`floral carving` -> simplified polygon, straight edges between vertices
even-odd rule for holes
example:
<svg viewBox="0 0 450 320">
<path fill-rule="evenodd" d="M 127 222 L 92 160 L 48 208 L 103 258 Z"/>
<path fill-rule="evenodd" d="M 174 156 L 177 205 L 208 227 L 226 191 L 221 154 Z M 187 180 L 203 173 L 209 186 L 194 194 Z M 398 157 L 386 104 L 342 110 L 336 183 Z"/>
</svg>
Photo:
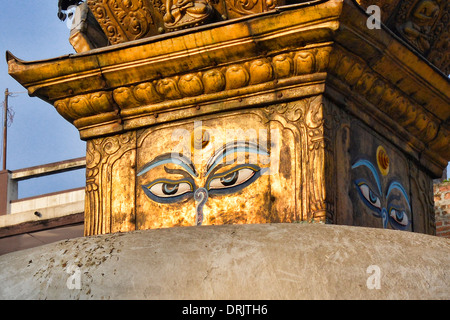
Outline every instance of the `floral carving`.
<svg viewBox="0 0 450 320">
<path fill-rule="evenodd" d="M 240 88 L 246 86 L 249 80 L 249 76 L 248 72 L 244 66 L 240 65 L 233 65 L 229 67 L 228 67 L 225 72 L 226 84 L 226 90 L 231 89 Z"/>
<path fill-rule="evenodd" d="M 178 83 L 178 87 L 179 87 L 181 93 L 185 96 L 196 96 L 201 94 L 205 91 L 204 90 L 203 84 L 200 78 L 201 77 L 201 73 L 199 74 L 191 74 L 183 75 L 180 79 Z"/>
<path fill-rule="evenodd" d="M 229 10 L 239 15 L 248 15 L 261 12 L 272 10 L 277 6 L 277 0 L 225 0 L 226 3 Z"/>
<path fill-rule="evenodd" d="M 172 78 L 167 78 L 157 81 L 156 88 L 157 92 L 162 96 L 163 96 L 167 99 L 171 100 L 180 99 L 182 96 L 178 88 L 178 77 L 174 77 Z"/>
<path fill-rule="evenodd" d="M 151 27 L 154 23 L 153 18 L 149 9 L 146 4 L 146 1 L 140 0 L 104 0 L 100 1 L 88 0 L 87 3 L 109 40 L 110 44 L 115 44 L 131 40 L 139 39 L 144 37 L 151 32 Z"/>
<path fill-rule="evenodd" d="M 292 73 L 293 67 L 293 63 L 292 59 L 289 54 L 281 54 L 276 56 L 272 59 L 272 62 L 273 68 L 275 75 L 276 78 L 283 78 L 288 76 Z"/>
<path fill-rule="evenodd" d="M 222 72 L 216 69 L 211 69 L 213 70 L 206 71 L 202 76 L 202 80 L 205 94 L 206 93 L 211 93 L 218 92 L 224 89 L 225 87 L 225 77 Z"/>
<path fill-rule="evenodd" d="M 111 205 L 113 188 L 122 186 L 113 186 L 112 181 L 113 168 L 116 162 L 120 160 L 125 154 L 130 152 L 134 154 L 136 146 L 136 135 L 134 131 L 122 134 L 108 137 L 89 140 L 86 151 L 86 187 L 85 210 L 85 235 L 89 235 L 102 234 L 112 232 L 111 227 L 111 220 L 114 219 Z"/>
<path fill-rule="evenodd" d="M 305 212 L 306 216 L 302 218 L 317 221 L 333 221 L 334 217 L 334 198 L 332 182 L 332 173 L 334 169 L 334 145 L 331 138 L 334 125 L 333 120 L 340 122 L 331 116 L 329 102 L 323 96 L 319 95 L 287 103 L 283 103 L 269 106 L 264 108 L 268 121 L 277 120 L 281 117 L 287 122 L 286 126 L 298 136 L 302 157 L 301 161 L 305 166 L 305 182 L 303 185 L 308 195 L 305 199 L 308 203 L 308 208 Z"/>
<path fill-rule="evenodd" d="M 147 7 L 145 7 L 142 0 L 117 0 L 113 2 L 112 8 L 118 18 L 121 25 L 123 25 L 126 31 L 129 35 L 129 39 L 132 40 L 141 38 L 149 32 L 149 28 L 153 23 L 153 19 Z"/>
</svg>

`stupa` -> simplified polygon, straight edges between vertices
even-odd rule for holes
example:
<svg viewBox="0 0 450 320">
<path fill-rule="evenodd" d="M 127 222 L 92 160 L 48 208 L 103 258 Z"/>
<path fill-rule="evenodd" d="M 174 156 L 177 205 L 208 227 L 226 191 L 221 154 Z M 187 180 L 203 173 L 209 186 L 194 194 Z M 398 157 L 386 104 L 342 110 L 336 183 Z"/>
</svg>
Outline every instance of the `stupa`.
<svg viewBox="0 0 450 320">
<path fill-rule="evenodd" d="M 306 222 L 374 228 L 369 230 L 392 239 L 405 237 L 402 232 L 382 229 L 409 231 L 407 237 L 428 237 L 435 234 L 432 179 L 441 176 L 450 159 L 449 18 L 448 1 L 323 0 L 309 1 L 261 0 L 246 1 L 230 0 L 88 0 L 77 4 L 76 21 L 69 40 L 78 53 L 43 61 L 25 62 L 7 52 L 10 75 L 28 89 L 29 94 L 50 102 L 62 116 L 79 130 L 81 139 L 87 142 L 86 165 L 85 236 L 109 234 L 106 238 L 133 231 L 188 233 L 186 241 L 217 228 L 218 236 L 225 230 L 255 230 L 263 233 L 280 228 L 297 232 L 307 232 L 309 226 L 289 225 Z M 431 268 L 441 275 L 449 265 L 447 240 L 432 238 L 437 243 Z M 448 296 L 448 285 L 434 297 Z M 333 226 L 326 226 L 322 232 L 332 232 Z M 335 240 L 350 239 L 341 233 Z M 339 230 L 354 230 L 349 227 L 335 227 Z M 164 228 L 202 226 L 169 230 Z M 179 244 L 185 251 L 187 244 Z"/>
</svg>

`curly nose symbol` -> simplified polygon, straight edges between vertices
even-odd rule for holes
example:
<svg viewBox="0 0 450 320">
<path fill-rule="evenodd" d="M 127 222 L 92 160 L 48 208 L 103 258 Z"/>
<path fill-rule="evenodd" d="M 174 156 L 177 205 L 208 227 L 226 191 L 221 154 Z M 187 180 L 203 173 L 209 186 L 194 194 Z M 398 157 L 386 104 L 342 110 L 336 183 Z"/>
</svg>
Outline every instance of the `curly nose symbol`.
<svg viewBox="0 0 450 320">
<path fill-rule="evenodd" d="M 202 224 L 203 218 L 203 207 L 206 202 L 208 198 L 208 191 L 204 188 L 200 188 L 195 191 L 194 195 L 194 199 L 197 203 L 196 208 L 196 225 L 198 226 Z"/>
<path fill-rule="evenodd" d="M 383 224 L 383 228 L 387 228 L 388 217 L 387 216 L 387 210 L 384 208 L 382 208 L 381 215 Z"/>
</svg>

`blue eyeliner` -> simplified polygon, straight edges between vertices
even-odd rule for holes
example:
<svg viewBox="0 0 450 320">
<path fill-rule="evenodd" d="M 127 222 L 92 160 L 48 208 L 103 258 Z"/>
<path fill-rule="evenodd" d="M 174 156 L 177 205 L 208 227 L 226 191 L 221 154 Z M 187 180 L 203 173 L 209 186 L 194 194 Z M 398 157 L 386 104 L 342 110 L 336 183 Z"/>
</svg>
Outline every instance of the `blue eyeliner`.
<svg viewBox="0 0 450 320">
<path fill-rule="evenodd" d="M 197 175 L 188 164 L 179 158 L 174 157 L 170 157 L 164 159 L 153 161 L 148 164 L 141 169 L 136 176 L 140 176 L 152 169 L 158 166 L 169 163 L 173 163 L 179 165 L 184 168 L 187 172 L 193 176 L 197 176 Z"/>
<path fill-rule="evenodd" d="M 253 147 L 245 146 L 241 146 L 237 147 L 233 147 L 225 148 L 220 154 L 216 155 L 214 162 L 211 164 L 206 174 L 207 177 L 217 165 L 221 163 L 223 159 L 227 157 L 230 153 L 245 152 L 269 156 L 268 152 L 262 149 Z"/>
</svg>

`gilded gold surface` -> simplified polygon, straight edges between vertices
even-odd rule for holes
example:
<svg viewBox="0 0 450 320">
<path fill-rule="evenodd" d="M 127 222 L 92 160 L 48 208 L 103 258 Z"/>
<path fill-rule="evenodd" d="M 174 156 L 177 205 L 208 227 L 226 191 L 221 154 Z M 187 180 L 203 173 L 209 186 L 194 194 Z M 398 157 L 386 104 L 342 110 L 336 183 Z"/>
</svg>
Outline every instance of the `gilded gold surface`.
<svg viewBox="0 0 450 320">
<path fill-rule="evenodd" d="M 224 21 L 219 24 L 165 34 L 60 59 L 27 63 L 8 54 L 9 72 L 33 94 L 53 104 L 58 112 L 80 130 L 81 138 L 87 140 L 87 170 L 85 231 L 87 235 L 152 228 L 195 225 L 313 221 L 390 228 L 432 233 L 433 227 L 429 182 L 433 176 L 439 176 L 449 160 L 450 83 L 446 77 L 385 30 L 370 31 L 362 28 L 368 16 L 354 2 L 333 0 L 303 4 L 242 19 Z M 173 31 L 187 21 L 189 15 L 202 23 L 211 18 L 207 2 L 191 1 L 189 7 L 177 6 L 175 1 L 168 1 L 164 8 L 153 22 Z M 121 17 L 120 25 L 138 22 L 140 15 L 155 13 L 145 11 L 144 2 L 128 1 L 128 9 L 121 5 L 113 10 L 106 1 L 90 2 L 97 17 L 105 13 L 102 27 L 109 26 L 113 14 Z M 146 25 L 127 30 L 116 25 L 109 37 L 117 43 L 149 36 Z M 237 15 L 272 8 L 274 2 L 255 2 L 255 6 L 231 10 Z M 235 8 L 243 3 L 233 2 Z"/>
<path fill-rule="evenodd" d="M 253 171 L 245 168 L 244 164 L 250 164 L 262 171 L 270 165 L 270 156 L 261 154 L 247 153 L 241 150 L 228 155 L 228 160 L 222 158 L 220 168 L 216 171 L 208 173 L 206 168 L 213 155 L 229 142 L 252 142 L 267 146 L 267 142 L 270 138 L 270 133 L 267 126 L 257 116 L 241 114 L 240 115 L 216 117 L 201 122 L 202 128 L 210 131 L 211 142 L 201 148 L 191 149 L 191 135 L 194 130 L 194 123 L 176 126 L 165 126 L 159 129 L 148 129 L 141 132 L 138 147 L 137 169 L 141 170 L 148 163 L 164 153 L 179 152 L 186 156 L 192 163 L 198 176 L 193 176 L 193 190 L 201 188 L 209 189 L 209 196 L 203 207 L 203 214 L 202 225 L 232 223 L 259 223 L 274 222 L 281 220 L 274 211 L 272 217 L 268 216 L 270 193 L 270 174 L 266 172 L 245 188 L 239 188 L 230 194 L 222 194 L 213 192 L 233 190 L 233 186 L 227 188 L 219 189 L 221 185 L 220 179 L 224 172 L 228 172 L 234 168 L 242 168 L 238 174 L 246 174 L 251 175 Z M 187 177 L 180 174 L 182 167 L 176 164 L 166 164 L 157 167 L 139 176 L 137 182 L 137 229 L 142 229 L 182 225 L 196 225 L 195 219 L 198 202 L 194 198 L 193 194 L 187 198 L 175 203 L 159 203 L 149 198 L 143 191 L 152 180 L 162 179 L 179 180 Z M 294 217 L 284 217 L 285 222 L 292 221 Z M 207 186 L 208 181 L 212 184 L 218 186 Z M 202 126 L 213 127 L 213 131 Z"/>
<path fill-rule="evenodd" d="M 272 11 L 285 5 L 297 2 L 300 7 L 305 1 L 264 0 L 245 1 L 231 0 L 139 0 L 124 1 L 108 0 L 90 0 L 85 3 L 90 9 L 89 15 L 93 16 L 101 27 L 104 35 L 108 40 L 108 44 L 101 41 L 100 46 L 117 44 L 175 31 L 252 15 Z M 393 1 L 377 0 L 355 0 L 364 10 L 370 6 L 375 5 L 380 9 L 382 23 L 415 48 L 445 74 L 449 74 L 450 51 L 448 47 L 449 25 L 449 2 L 433 0 L 397 0 Z M 90 38 L 78 33 L 70 39 L 77 52 L 83 52 L 98 47 L 88 43 Z M 305 4 L 310 6 L 321 1 L 310 1 Z M 367 13 L 372 14 L 373 10 Z"/>
<path fill-rule="evenodd" d="M 222 0 L 213 1 L 205 0 L 133 0 L 127 1 L 105 0 L 88 0 L 87 4 L 99 23 L 111 44 L 116 44 L 178 30 L 195 27 L 204 24 L 242 17 L 272 10 L 278 5 L 283 5 L 285 0 L 254 0 L 250 1 Z"/>
<path fill-rule="evenodd" d="M 238 223 L 264 223 L 277 222 L 324 221 L 332 218 L 333 192 L 325 192 L 329 184 L 324 171 L 333 167 L 329 153 L 324 149 L 330 140 L 324 137 L 323 105 L 327 103 L 320 95 L 298 101 L 271 106 L 261 109 L 235 111 L 152 127 L 136 131 L 136 141 L 132 133 L 88 140 L 88 162 L 95 166 L 87 167 L 88 184 L 86 202 L 86 222 L 86 234 L 93 234 L 117 231 L 178 226 Z M 207 194 L 206 202 L 202 203 L 195 197 L 196 191 L 204 189 Z M 135 177 L 128 180 L 120 178 L 128 176 Z M 202 217 L 198 221 L 199 211 Z"/>
</svg>

